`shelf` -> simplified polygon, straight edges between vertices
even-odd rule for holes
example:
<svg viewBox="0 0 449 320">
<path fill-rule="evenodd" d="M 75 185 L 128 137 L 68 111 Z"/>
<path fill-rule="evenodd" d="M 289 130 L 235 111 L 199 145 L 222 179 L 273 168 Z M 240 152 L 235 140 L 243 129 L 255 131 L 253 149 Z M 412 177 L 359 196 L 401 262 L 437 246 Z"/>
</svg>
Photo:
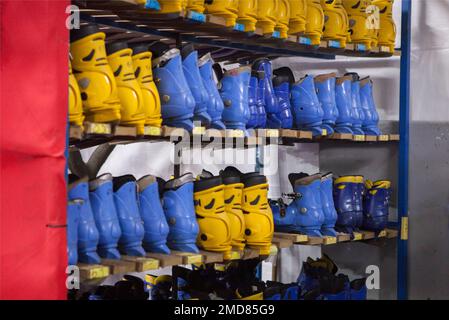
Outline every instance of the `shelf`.
<svg viewBox="0 0 449 320">
<path fill-rule="evenodd" d="M 211 52 L 213 58 L 217 61 L 247 61 L 262 56 L 273 58 L 280 56 L 299 56 L 326 59 L 334 59 L 336 55 L 377 58 L 383 58 L 393 56 L 394 52 L 385 52 L 384 48 L 377 48 L 371 52 L 352 49 L 343 49 L 331 46 L 328 42 L 324 42 L 319 46 L 308 45 L 308 39 L 297 35 L 290 35 L 285 39 L 280 39 L 278 33 L 264 34 L 258 29 L 254 32 L 243 32 L 243 26 L 237 23 L 233 26 L 226 26 L 226 22 L 222 17 L 190 11 L 167 14 L 158 14 L 153 11 L 128 1 L 96 1 L 78 0 L 73 2 L 80 7 L 80 17 L 83 22 L 94 23 L 104 26 L 103 30 L 108 36 L 106 40 L 125 39 L 132 42 L 153 41 L 163 39 L 165 43 L 175 44 L 182 36 L 182 41 L 197 43 L 200 53 Z M 124 30 L 128 33 L 119 35 L 117 33 Z M 222 49 L 216 51 L 217 47 Z M 228 50 L 223 52 L 223 48 Z"/>
<path fill-rule="evenodd" d="M 153 142 L 170 141 L 174 143 L 178 143 L 183 142 L 192 145 L 207 145 L 212 143 L 216 146 L 239 148 L 240 147 L 246 148 L 266 144 L 292 145 L 296 143 L 309 143 L 341 141 L 363 143 L 380 143 L 395 142 L 399 141 L 399 135 L 395 134 L 388 134 L 377 137 L 373 136 L 354 136 L 346 134 L 334 134 L 330 136 L 325 136 L 313 137 L 311 132 L 299 130 L 281 129 L 264 129 L 248 130 L 247 137 L 242 130 L 217 130 L 213 129 L 197 128 L 190 134 L 186 131 L 180 128 L 163 127 L 161 128 L 150 127 L 144 128 L 147 134 L 143 136 L 136 136 L 135 132 L 135 128 L 118 126 L 114 127 L 108 124 L 96 124 L 90 123 L 85 125 L 85 133 L 81 132 L 79 127 L 70 127 L 69 131 L 70 135 L 70 151 L 83 149 L 107 143 L 112 144 L 127 144 L 141 142 Z"/>
</svg>

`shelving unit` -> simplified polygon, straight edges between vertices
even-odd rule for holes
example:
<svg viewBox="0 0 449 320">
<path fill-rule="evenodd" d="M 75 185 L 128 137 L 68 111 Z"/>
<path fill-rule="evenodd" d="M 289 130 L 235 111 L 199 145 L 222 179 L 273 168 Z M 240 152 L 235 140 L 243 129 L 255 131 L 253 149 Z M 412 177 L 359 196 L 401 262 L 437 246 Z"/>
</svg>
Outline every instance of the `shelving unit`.
<svg viewBox="0 0 449 320">
<path fill-rule="evenodd" d="M 226 27 L 222 18 L 190 12 L 183 12 L 167 15 L 157 15 L 131 1 L 99 1 L 77 0 L 73 2 L 81 8 L 80 16 L 83 23 L 97 23 L 107 35 L 107 40 L 125 39 L 130 42 L 162 41 L 171 44 L 179 45 L 185 42 L 192 42 L 198 45 L 200 53 L 210 52 L 214 60 L 244 63 L 258 57 L 274 58 L 284 56 L 310 57 L 324 59 L 334 59 L 336 55 L 355 56 L 369 58 L 382 58 L 401 54 L 400 123 L 400 132 L 377 137 L 342 135 L 312 137 L 311 132 L 295 130 L 258 130 L 245 137 L 242 132 L 232 131 L 214 131 L 199 129 L 193 132 L 190 143 L 201 140 L 205 143 L 212 137 L 226 137 L 234 140 L 233 147 L 259 147 L 262 138 L 265 142 L 286 145 L 298 143 L 331 143 L 335 140 L 351 143 L 399 143 L 399 151 L 398 222 L 395 229 L 386 229 L 376 236 L 373 232 L 361 231 L 351 240 L 349 235 L 340 234 L 335 238 L 315 238 L 295 234 L 275 233 L 273 240 L 273 253 L 296 244 L 315 245 L 335 245 L 342 242 L 357 241 L 372 241 L 381 238 L 398 238 L 397 275 L 398 299 L 407 299 L 408 185 L 409 106 L 410 57 L 411 0 L 402 0 L 401 52 L 385 52 L 385 48 L 378 48 L 371 52 L 332 48 L 324 42 L 319 48 L 302 43 L 301 37 L 293 36 L 286 39 L 279 39 L 277 35 L 264 35 L 258 30 L 253 33 L 242 32 L 240 26 Z M 168 141 L 176 135 L 181 138 L 185 135 L 182 131 L 178 134 L 173 134 L 176 128 L 148 128 L 145 136 L 136 136 L 134 128 L 94 124 L 87 124 L 84 129 L 73 127 L 69 127 L 69 142 L 68 151 L 75 156 L 81 149 L 101 145 L 109 145 L 110 151 L 105 152 L 104 161 L 116 144 Z M 198 256 L 181 253 L 163 255 L 150 253 L 144 258 L 125 258 L 120 261 L 103 261 L 101 265 L 80 265 L 81 277 L 86 280 L 104 277 L 111 274 L 133 271 L 145 271 L 178 264 L 199 263 L 222 263 L 224 258 L 219 254 L 202 251 Z M 260 257 L 256 250 L 247 249 L 242 255 L 234 254 L 232 258 L 243 259 Z M 261 170 L 260 152 L 256 152 L 256 170 Z M 179 165 L 175 165 L 175 176 L 179 175 L 180 171 Z M 244 143 L 234 143 L 239 139 Z"/>
</svg>

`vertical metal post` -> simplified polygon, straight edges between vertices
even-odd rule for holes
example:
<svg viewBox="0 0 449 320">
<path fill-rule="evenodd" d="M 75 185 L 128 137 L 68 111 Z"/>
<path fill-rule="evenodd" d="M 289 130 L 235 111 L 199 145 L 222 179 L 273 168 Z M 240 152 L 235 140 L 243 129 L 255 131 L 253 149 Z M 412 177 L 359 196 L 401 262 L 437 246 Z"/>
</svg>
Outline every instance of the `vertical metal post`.
<svg viewBox="0 0 449 320">
<path fill-rule="evenodd" d="M 398 179 L 399 184 L 398 201 L 398 222 L 401 228 L 397 246 L 397 298 L 404 301 L 408 296 L 408 288 L 407 284 L 408 276 L 408 261 L 407 257 L 408 245 L 408 197 L 409 163 L 409 144 L 410 84 L 411 20 L 411 0 L 402 0 L 401 29 L 401 52 L 400 75 L 400 113 L 399 134 L 400 132 Z"/>
</svg>

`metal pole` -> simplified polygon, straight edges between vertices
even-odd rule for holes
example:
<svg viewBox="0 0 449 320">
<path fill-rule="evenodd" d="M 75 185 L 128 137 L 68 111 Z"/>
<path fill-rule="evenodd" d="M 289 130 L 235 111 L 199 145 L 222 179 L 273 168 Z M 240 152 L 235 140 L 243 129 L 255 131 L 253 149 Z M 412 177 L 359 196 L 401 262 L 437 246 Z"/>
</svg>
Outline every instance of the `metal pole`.
<svg viewBox="0 0 449 320">
<path fill-rule="evenodd" d="M 410 54 L 411 32 L 411 0 L 402 0 L 401 31 L 401 52 L 400 75 L 400 117 L 399 130 L 400 134 L 399 153 L 399 165 L 398 169 L 399 177 L 398 208 L 398 222 L 401 228 L 397 246 L 397 297 L 400 301 L 408 298 L 408 288 L 407 284 L 408 276 L 408 261 L 407 257 L 408 245 L 408 197 L 409 153 L 409 142 L 410 82 Z"/>
</svg>

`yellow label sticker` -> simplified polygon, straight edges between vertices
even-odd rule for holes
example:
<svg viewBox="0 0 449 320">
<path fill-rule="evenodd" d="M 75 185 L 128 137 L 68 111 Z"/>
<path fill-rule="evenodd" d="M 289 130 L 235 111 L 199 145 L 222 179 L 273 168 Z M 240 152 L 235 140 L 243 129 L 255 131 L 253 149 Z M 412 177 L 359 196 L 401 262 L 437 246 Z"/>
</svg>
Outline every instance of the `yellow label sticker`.
<svg viewBox="0 0 449 320">
<path fill-rule="evenodd" d="M 380 51 L 383 52 L 390 52 L 390 47 L 386 46 L 380 46 Z"/>
<path fill-rule="evenodd" d="M 156 136 L 160 136 L 162 132 L 161 128 L 157 127 L 149 126 L 145 126 L 144 136 L 145 135 Z"/>
<path fill-rule="evenodd" d="M 401 232 L 400 236 L 401 240 L 408 240 L 408 217 L 402 217 L 401 222 Z"/>
<path fill-rule="evenodd" d="M 387 135 L 381 135 L 379 136 L 378 137 L 378 141 L 387 141 L 389 140 L 389 136 Z"/>
<path fill-rule="evenodd" d="M 187 259 L 188 263 L 191 264 L 201 264 L 202 262 L 202 255 L 189 255 Z"/>
<path fill-rule="evenodd" d="M 328 135 L 327 130 L 328 129 L 322 129 L 322 136 L 327 136 Z"/>
<path fill-rule="evenodd" d="M 241 252 L 237 251 L 232 251 L 231 254 L 231 260 L 237 260 L 241 258 Z"/>
<path fill-rule="evenodd" d="M 231 137 L 236 138 L 244 137 L 244 133 L 243 130 L 231 130 L 229 133 L 230 138 Z"/>
<path fill-rule="evenodd" d="M 98 267 L 90 269 L 89 277 L 90 279 L 103 278 L 108 276 L 109 274 L 109 267 L 105 266 L 98 266 Z"/>
<path fill-rule="evenodd" d="M 354 135 L 353 138 L 354 141 L 363 141 L 365 140 L 365 136 L 363 135 Z"/>
<path fill-rule="evenodd" d="M 308 240 L 308 236 L 306 235 L 298 235 L 296 241 L 299 242 L 307 242 Z"/>
<path fill-rule="evenodd" d="M 326 236 L 324 238 L 324 243 L 329 245 L 332 244 L 333 244 L 337 243 L 337 239 L 336 237 Z"/>
<path fill-rule="evenodd" d="M 386 237 L 387 235 L 387 234 L 386 230 L 382 230 L 381 232 L 380 230 L 378 237 Z"/>
<path fill-rule="evenodd" d="M 214 265 L 214 269 L 218 271 L 222 271 L 222 272 L 226 271 L 226 266 L 225 264 L 215 263 Z"/>
<path fill-rule="evenodd" d="M 356 232 L 354 232 L 353 235 L 354 235 L 354 239 L 352 240 L 357 241 L 364 239 L 363 238 L 363 237 L 362 233 Z"/>
<path fill-rule="evenodd" d="M 278 252 L 278 248 L 276 247 L 277 246 L 272 244 L 270 248 L 270 252 L 269 255 L 276 255 Z"/>
<path fill-rule="evenodd" d="M 192 133 L 196 135 L 200 135 L 205 133 L 206 128 L 204 127 L 194 127 Z"/>
<path fill-rule="evenodd" d="M 144 270 L 151 270 L 158 269 L 159 267 L 159 261 L 155 259 L 145 259 L 142 264 L 143 271 Z"/>
<path fill-rule="evenodd" d="M 109 124 L 97 123 L 92 123 L 90 129 L 90 133 L 99 134 L 111 134 L 111 127 Z"/>
</svg>

